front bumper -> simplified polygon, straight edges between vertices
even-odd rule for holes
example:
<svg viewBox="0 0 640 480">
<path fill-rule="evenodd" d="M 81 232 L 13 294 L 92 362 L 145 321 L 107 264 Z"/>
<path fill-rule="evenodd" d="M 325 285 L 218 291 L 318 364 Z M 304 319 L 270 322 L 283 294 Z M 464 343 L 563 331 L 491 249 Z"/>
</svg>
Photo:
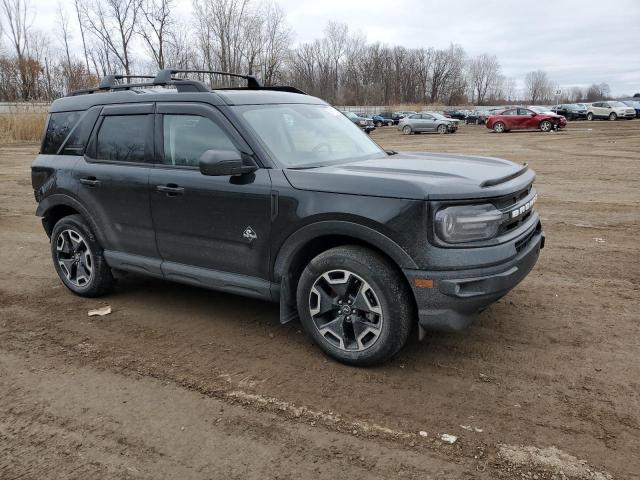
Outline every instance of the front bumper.
<svg viewBox="0 0 640 480">
<path fill-rule="evenodd" d="M 456 331 L 465 328 L 475 317 L 478 313 L 507 293 L 526 277 L 538 260 L 540 251 L 544 246 L 545 236 L 539 223 L 533 232 L 527 235 L 520 245 L 516 255 L 507 261 L 495 266 L 464 270 L 436 271 L 403 270 L 411 285 L 418 308 L 419 324 L 422 329 L 431 330 Z M 478 255 L 482 255 L 482 248 L 478 248 Z"/>
</svg>

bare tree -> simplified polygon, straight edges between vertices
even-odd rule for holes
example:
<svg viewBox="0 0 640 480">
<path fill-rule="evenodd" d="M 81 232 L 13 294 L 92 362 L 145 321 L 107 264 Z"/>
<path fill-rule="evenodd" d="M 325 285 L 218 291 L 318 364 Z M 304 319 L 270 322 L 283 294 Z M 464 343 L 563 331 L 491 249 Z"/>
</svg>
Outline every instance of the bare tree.
<svg viewBox="0 0 640 480">
<path fill-rule="evenodd" d="M 291 40 L 291 28 L 286 24 L 285 14 L 281 7 L 275 3 L 268 3 L 260 13 L 264 19 L 262 40 L 263 42 L 263 48 L 260 55 L 261 75 L 262 81 L 267 85 L 273 85 L 281 74 L 289 47 Z"/>
<path fill-rule="evenodd" d="M 161 69 L 166 67 L 166 54 L 167 46 L 173 34 L 172 28 L 175 24 L 172 16 L 173 0 L 143 0 L 140 7 L 142 19 L 138 28 L 138 32 L 152 56 L 156 66 Z"/>
<path fill-rule="evenodd" d="M 87 74 L 89 74 L 91 70 L 90 68 L 85 35 L 85 29 L 81 19 L 80 0 L 74 0 L 74 6 L 78 23 L 79 30 L 80 30 L 84 56 L 87 70 Z"/>
<path fill-rule="evenodd" d="M 87 3 L 80 3 L 82 22 L 85 26 L 96 38 L 116 59 L 127 75 L 131 74 L 132 58 L 131 59 L 132 40 L 140 9 L 140 0 L 87 0 Z"/>
<path fill-rule="evenodd" d="M 530 99 L 532 104 L 535 104 L 542 101 L 549 100 L 551 96 L 551 90 L 552 86 L 546 72 L 541 70 L 535 70 L 527 73 L 525 77 L 525 95 Z"/>
<path fill-rule="evenodd" d="M 604 83 L 596 84 L 594 83 L 587 89 L 586 94 L 586 101 L 591 102 L 599 100 L 604 100 L 609 96 L 610 92 L 610 88 L 608 84 Z"/>
<path fill-rule="evenodd" d="M 468 74 L 472 89 L 472 97 L 477 105 L 483 104 L 488 93 L 495 88 L 499 79 L 500 69 L 500 65 L 495 55 L 482 54 L 471 59 L 468 66 Z"/>
<path fill-rule="evenodd" d="M 512 77 L 504 77 L 502 84 L 502 97 L 509 103 L 515 100 L 517 95 L 517 87 L 515 79 Z"/>
<path fill-rule="evenodd" d="M 21 90 L 21 95 L 22 99 L 27 100 L 33 92 L 29 88 L 29 82 L 27 77 L 31 69 L 29 64 L 28 53 L 28 43 L 32 21 L 28 14 L 28 7 L 27 0 L 2 0 L 1 5 L 5 20 L 7 30 L 6 34 L 16 55 L 17 59 L 18 72 L 20 76 Z"/>
</svg>

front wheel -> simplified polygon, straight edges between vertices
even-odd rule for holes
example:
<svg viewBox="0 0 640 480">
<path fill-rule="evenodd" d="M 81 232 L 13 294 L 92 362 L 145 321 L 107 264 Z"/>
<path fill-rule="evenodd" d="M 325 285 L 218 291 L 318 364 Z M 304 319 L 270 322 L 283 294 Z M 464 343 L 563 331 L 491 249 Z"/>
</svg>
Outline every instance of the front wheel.
<svg viewBox="0 0 640 480">
<path fill-rule="evenodd" d="M 493 130 L 497 133 L 501 133 L 505 132 L 505 124 L 502 122 L 496 122 L 493 127 Z"/>
<path fill-rule="evenodd" d="M 406 135 L 408 135 L 412 133 L 412 128 L 408 125 L 407 125 L 403 127 L 402 132 Z"/>
<path fill-rule="evenodd" d="M 107 293 L 111 288 L 114 281 L 111 271 L 104 258 L 102 249 L 86 221 L 79 215 L 70 215 L 61 219 L 55 224 L 51 236 L 51 251 L 55 269 L 64 285 L 75 294 L 86 297 L 96 297 Z"/>
<path fill-rule="evenodd" d="M 380 121 L 376 121 L 375 124 L 375 126 L 379 128 L 383 126 L 383 123 Z"/>
<path fill-rule="evenodd" d="M 390 262 L 379 254 L 360 246 L 344 246 L 330 249 L 315 257 L 304 270 L 298 283 L 297 302 L 300 319 L 306 332 L 325 353 L 343 363 L 359 366 L 374 365 L 388 360 L 405 345 L 411 328 L 411 299 L 403 278 Z"/>
<path fill-rule="evenodd" d="M 553 125 L 550 121 L 546 120 L 545 120 L 541 122 L 539 127 L 542 132 L 549 132 L 553 129 Z"/>
<path fill-rule="evenodd" d="M 440 134 L 446 134 L 447 132 L 447 126 L 445 125 L 439 125 L 437 129 L 437 132 Z"/>
<path fill-rule="evenodd" d="M 594 116 L 591 112 L 587 114 L 587 119 L 588 121 L 592 121 L 594 120 Z"/>
<path fill-rule="evenodd" d="M 608 117 L 610 121 L 614 121 L 617 120 L 617 114 L 615 112 L 611 112 L 613 113 L 610 113 L 609 117 Z"/>
</svg>

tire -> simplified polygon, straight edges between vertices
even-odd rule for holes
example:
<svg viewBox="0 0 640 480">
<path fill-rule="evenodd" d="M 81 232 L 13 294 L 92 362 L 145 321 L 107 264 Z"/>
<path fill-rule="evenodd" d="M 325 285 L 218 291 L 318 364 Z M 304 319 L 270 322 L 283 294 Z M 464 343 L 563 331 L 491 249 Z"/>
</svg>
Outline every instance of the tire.
<svg viewBox="0 0 640 480">
<path fill-rule="evenodd" d="M 383 126 L 383 123 L 380 121 L 376 121 L 374 125 L 379 128 Z"/>
<path fill-rule="evenodd" d="M 409 125 L 405 125 L 402 130 L 403 134 L 408 135 L 412 133 L 412 129 Z"/>
<path fill-rule="evenodd" d="M 393 126 L 394 124 L 394 122 L 393 121 L 389 121 L 385 124 L 388 126 Z"/>
<path fill-rule="evenodd" d="M 70 215 L 59 220 L 54 226 L 51 236 L 51 250 L 54 267 L 64 285 L 71 291 L 77 295 L 85 297 L 97 297 L 105 294 L 112 288 L 114 281 L 111 271 L 104 258 L 102 249 L 86 221 L 79 215 Z"/>
<path fill-rule="evenodd" d="M 437 132 L 440 134 L 446 134 L 448 130 L 447 126 L 445 125 L 439 125 L 437 128 Z"/>
<path fill-rule="evenodd" d="M 502 122 L 496 122 L 493 126 L 493 130 L 497 133 L 503 133 L 506 131 L 506 127 L 504 123 Z"/>
<path fill-rule="evenodd" d="M 588 121 L 592 121 L 594 120 L 594 116 L 593 113 L 589 112 L 586 117 Z"/>
<path fill-rule="evenodd" d="M 553 124 L 548 120 L 542 120 L 544 121 L 540 122 L 539 127 L 542 132 L 550 132 L 552 129 L 553 131 Z"/>
<path fill-rule="evenodd" d="M 299 315 L 304 330 L 325 353 L 339 362 L 356 366 L 369 366 L 385 362 L 398 352 L 407 341 L 412 325 L 412 299 L 401 275 L 393 265 L 380 254 L 359 246 L 342 246 L 325 251 L 313 259 L 302 272 L 297 289 L 297 302 Z"/>
<path fill-rule="evenodd" d="M 610 121 L 614 121 L 618 118 L 616 113 L 615 112 L 611 112 L 608 118 Z"/>
</svg>

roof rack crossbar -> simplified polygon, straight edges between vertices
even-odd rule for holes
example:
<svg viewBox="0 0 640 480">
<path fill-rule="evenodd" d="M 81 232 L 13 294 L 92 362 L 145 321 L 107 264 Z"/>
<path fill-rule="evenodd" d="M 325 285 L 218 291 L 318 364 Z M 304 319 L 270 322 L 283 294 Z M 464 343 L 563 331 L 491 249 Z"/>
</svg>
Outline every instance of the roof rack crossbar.
<svg viewBox="0 0 640 480">
<path fill-rule="evenodd" d="M 134 79 L 154 79 L 154 76 L 146 75 L 130 75 L 112 74 L 110 75 L 105 75 L 101 80 L 99 85 L 99 89 L 108 89 L 115 86 L 120 85 L 119 80 L 136 78 Z"/>
<path fill-rule="evenodd" d="M 241 78 L 247 80 L 247 89 L 260 89 L 261 85 L 254 75 L 246 75 L 234 73 L 209 70 L 199 70 L 177 69 L 163 69 L 158 72 L 154 80 L 154 83 L 165 84 L 170 82 L 174 74 L 179 73 L 213 74 Z"/>
</svg>

